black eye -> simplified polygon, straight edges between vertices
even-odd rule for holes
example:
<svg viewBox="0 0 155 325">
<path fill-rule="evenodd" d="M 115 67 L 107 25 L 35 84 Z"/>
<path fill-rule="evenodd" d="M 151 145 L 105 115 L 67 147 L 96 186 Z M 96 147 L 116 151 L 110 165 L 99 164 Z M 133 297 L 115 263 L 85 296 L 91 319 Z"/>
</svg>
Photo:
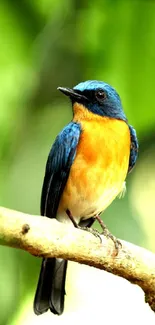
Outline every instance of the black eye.
<svg viewBox="0 0 155 325">
<path fill-rule="evenodd" d="M 98 90 L 95 92 L 95 96 L 98 101 L 101 102 L 106 98 L 106 95 L 104 91 L 102 90 Z"/>
</svg>

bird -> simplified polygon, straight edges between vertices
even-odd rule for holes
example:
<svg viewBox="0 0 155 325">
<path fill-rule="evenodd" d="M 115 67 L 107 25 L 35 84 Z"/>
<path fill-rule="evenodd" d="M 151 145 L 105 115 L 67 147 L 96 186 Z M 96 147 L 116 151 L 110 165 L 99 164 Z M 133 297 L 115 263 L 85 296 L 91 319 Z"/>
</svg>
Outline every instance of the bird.
<svg viewBox="0 0 155 325">
<path fill-rule="evenodd" d="M 123 109 L 122 103 L 120 97 L 114 88 L 105 82 L 94 80 L 89 80 L 80 83 L 73 88 L 57 87 L 64 95 L 68 96 L 72 104 L 73 118 L 71 122 L 59 133 L 51 149 L 47 160 L 41 198 L 41 215 L 51 218 L 55 218 L 59 221 L 77 227 L 88 229 L 92 226 L 93 222 L 97 219 L 100 223 L 103 229 L 106 229 L 100 215 L 112 202 L 119 195 L 124 191 L 127 174 L 132 171 L 137 159 L 138 153 L 138 142 L 135 129 L 129 124 Z M 65 282 L 67 267 L 67 261 L 62 259 L 50 258 L 43 258 L 38 284 L 34 300 L 34 310 L 35 314 L 39 315 L 49 310 L 55 314 L 60 315 L 64 312 L 65 292 Z M 113 235 L 106 230 L 106 234 L 113 240 L 116 247 L 117 241 Z"/>
</svg>

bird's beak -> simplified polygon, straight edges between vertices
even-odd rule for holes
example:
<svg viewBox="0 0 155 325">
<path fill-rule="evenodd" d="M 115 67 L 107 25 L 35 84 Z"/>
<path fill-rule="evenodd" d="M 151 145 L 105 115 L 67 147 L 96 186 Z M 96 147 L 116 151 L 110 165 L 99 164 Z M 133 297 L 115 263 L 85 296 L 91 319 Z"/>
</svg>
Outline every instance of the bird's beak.
<svg viewBox="0 0 155 325">
<path fill-rule="evenodd" d="M 58 87 L 57 89 L 59 90 L 67 96 L 71 97 L 70 98 L 78 101 L 79 100 L 88 100 L 86 96 L 85 96 L 81 93 L 74 89 L 67 88 L 63 87 Z"/>
</svg>

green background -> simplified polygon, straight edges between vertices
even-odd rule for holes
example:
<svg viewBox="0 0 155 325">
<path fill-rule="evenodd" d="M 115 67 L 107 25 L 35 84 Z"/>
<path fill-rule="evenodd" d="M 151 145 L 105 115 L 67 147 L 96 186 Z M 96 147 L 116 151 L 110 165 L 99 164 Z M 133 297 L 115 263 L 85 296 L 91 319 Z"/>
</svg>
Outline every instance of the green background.
<svg viewBox="0 0 155 325">
<path fill-rule="evenodd" d="M 121 96 L 125 111 L 130 123 L 136 128 L 140 146 L 139 158 L 135 170 L 127 177 L 127 192 L 124 198 L 120 200 L 116 199 L 104 214 L 104 220 L 111 232 L 121 238 L 155 251 L 155 219 L 154 215 L 155 205 L 154 201 L 155 193 L 155 59 L 155 1 L 93 0 L 67 0 L 63 1 L 41 0 L 0 0 L 0 7 L 0 176 L 0 205 L 32 214 L 39 214 L 40 196 L 46 160 L 49 150 L 57 134 L 72 117 L 71 108 L 66 98 L 57 91 L 57 86 L 66 86 L 71 87 L 82 81 L 89 79 L 94 79 L 106 81 L 115 87 Z M 5 247 L 0 247 L 0 325 L 21 324 L 16 317 L 23 309 L 29 296 L 33 304 L 33 297 L 38 277 L 40 260 L 24 252 Z"/>
</svg>

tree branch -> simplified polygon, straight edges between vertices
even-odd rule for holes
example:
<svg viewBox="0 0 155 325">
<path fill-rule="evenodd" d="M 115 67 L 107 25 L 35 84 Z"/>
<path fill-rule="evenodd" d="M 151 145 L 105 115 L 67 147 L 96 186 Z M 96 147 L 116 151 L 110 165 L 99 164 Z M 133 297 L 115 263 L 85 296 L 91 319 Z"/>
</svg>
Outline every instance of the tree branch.
<svg viewBox="0 0 155 325">
<path fill-rule="evenodd" d="M 121 241 L 122 245 L 117 256 L 115 256 L 115 249 L 112 241 L 102 236 L 102 242 L 89 232 L 77 229 L 72 226 L 63 224 L 54 219 L 50 219 L 46 217 L 36 216 L 26 214 L 0 207 L 0 244 L 22 249 L 38 257 L 57 257 L 85 264 L 99 268 L 122 277 L 128 280 L 132 283 L 139 285 L 143 290 L 145 294 L 145 301 L 149 303 L 150 307 L 155 311 L 155 254 L 152 253 L 145 249 L 124 241 Z"/>
</svg>

